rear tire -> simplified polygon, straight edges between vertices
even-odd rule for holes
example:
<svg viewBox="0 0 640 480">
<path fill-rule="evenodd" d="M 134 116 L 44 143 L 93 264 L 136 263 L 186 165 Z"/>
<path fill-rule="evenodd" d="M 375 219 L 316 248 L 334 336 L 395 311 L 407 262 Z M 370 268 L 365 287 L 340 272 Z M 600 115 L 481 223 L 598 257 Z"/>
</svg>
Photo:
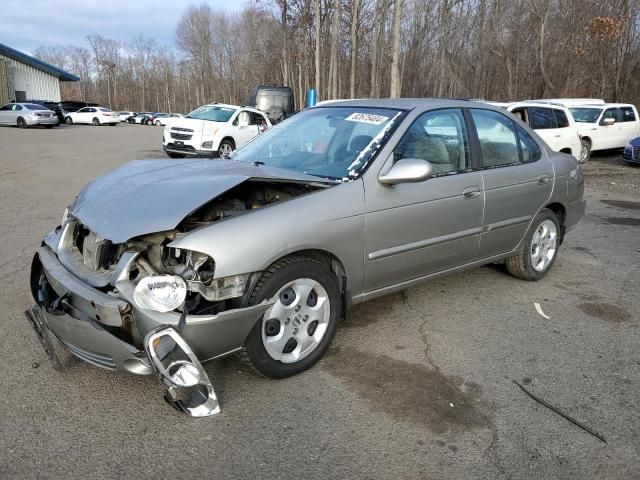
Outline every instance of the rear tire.
<svg viewBox="0 0 640 480">
<path fill-rule="evenodd" d="M 546 275 L 553 265 L 557 256 L 560 240 L 560 227 L 557 216 L 550 209 L 543 209 L 535 218 L 516 254 L 505 260 L 506 267 L 510 274 L 517 278 L 528 281 L 538 281 Z"/>
<path fill-rule="evenodd" d="M 94 117 L 92 121 L 92 122 L 94 126 L 99 126 L 101 125 L 99 119 Z"/>
<path fill-rule="evenodd" d="M 578 158 L 579 163 L 585 163 L 589 160 L 591 152 L 591 144 L 590 140 L 586 139 L 582 139 L 581 142 L 581 151 Z"/>
<path fill-rule="evenodd" d="M 17 120 L 17 127 L 21 129 L 24 129 L 28 127 L 28 125 L 24 118 L 20 117 Z"/>
<path fill-rule="evenodd" d="M 276 301 L 255 324 L 247 338 L 241 354 L 242 360 L 264 376 L 275 378 L 285 378 L 301 372 L 315 365 L 326 352 L 335 334 L 342 304 L 337 278 L 326 265 L 312 258 L 301 256 L 281 259 L 265 270 L 253 289 L 248 304 L 254 305 L 275 297 Z"/>
</svg>

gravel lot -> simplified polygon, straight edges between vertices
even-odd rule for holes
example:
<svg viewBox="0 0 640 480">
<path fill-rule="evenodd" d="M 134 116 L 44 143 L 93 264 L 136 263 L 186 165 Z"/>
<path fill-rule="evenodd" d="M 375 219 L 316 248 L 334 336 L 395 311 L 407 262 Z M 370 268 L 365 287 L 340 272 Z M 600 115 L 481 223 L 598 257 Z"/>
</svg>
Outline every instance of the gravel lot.
<svg viewBox="0 0 640 480">
<path fill-rule="evenodd" d="M 160 128 L 122 125 L 115 128 L 70 125 L 52 130 L 0 128 L 0 249 L 2 346 L 0 356 L 0 478 L 135 478 L 142 473 L 160 478 L 418 478 L 423 479 L 638 478 L 640 470 L 640 328 L 640 169 L 621 164 L 618 153 L 597 156 L 587 165 L 588 215 L 568 236 L 551 273 L 540 283 L 528 283 L 512 279 L 500 266 L 488 266 L 442 279 L 354 308 L 351 317 L 341 326 L 329 355 L 318 366 L 294 378 L 279 381 L 258 378 L 232 357 L 206 366 L 222 402 L 222 415 L 198 421 L 179 414 L 162 402 L 160 386 L 153 377 L 118 376 L 74 360 L 65 373 L 54 372 L 22 312 L 31 304 L 28 283 L 29 260 L 44 234 L 58 223 L 64 208 L 87 181 L 131 159 L 162 157 Z M 607 445 L 532 400 L 514 384 L 513 380 L 606 436 Z M 539 302 L 549 321 L 536 312 L 534 302 Z"/>
</svg>

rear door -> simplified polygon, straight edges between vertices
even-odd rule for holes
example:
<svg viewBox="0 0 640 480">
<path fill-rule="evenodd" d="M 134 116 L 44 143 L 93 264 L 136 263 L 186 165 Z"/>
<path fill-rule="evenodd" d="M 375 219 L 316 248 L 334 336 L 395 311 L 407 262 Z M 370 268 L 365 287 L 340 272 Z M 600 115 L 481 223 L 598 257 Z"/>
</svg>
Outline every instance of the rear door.
<svg viewBox="0 0 640 480">
<path fill-rule="evenodd" d="M 445 270 L 471 262 L 477 251 L 482 224 L 483 207 L 482 172 L 471 170 L 471 151 L 467 126 L 461 109 L 453 108 L 428 111 L 417 117 L 398 143 L 383 169 L 403 158 L 417 158 L 429 161 L 434 168 L 434 176 L 423 182 L 387 186 L 379 184 L 376 177 L 365 185 L 366 212 L 365 217 L 365 289 L 369 292 Z"/>
<path fill-rule="evenodd" d="M 630 140 L 639 136 L 640 135 L 638 118 L 637 113 L 632 106 L 624 106 L 620 108 L 620 116 L 621 118 L 620 125 L 624 142 L 619 148 L 625 147 Z"/>
<path fill-rule="evenodd" d="M 562 138 L 563 133 L 562 129 L 558 128 L 557 120 L 553 109 L 544 107 L 528 107 L 529 125 L 554 151 L 559 151 L 564 148 Z"/>
<path fill-rule="evenodd" d="M 483 225 L 477 259 L 487 259 L 512 250 L 516 247 L 524 236 L 531 220 L 550 197 L 553 189 L 554 173 L 552 162 L 548 159 L 544 150 L 525 129 L 500 112 L 481 109 L 470 109 L 475 128 L 471 131 L 476 137 L 479 145 L 481 168 L 485 200 Z"/>
</svg>

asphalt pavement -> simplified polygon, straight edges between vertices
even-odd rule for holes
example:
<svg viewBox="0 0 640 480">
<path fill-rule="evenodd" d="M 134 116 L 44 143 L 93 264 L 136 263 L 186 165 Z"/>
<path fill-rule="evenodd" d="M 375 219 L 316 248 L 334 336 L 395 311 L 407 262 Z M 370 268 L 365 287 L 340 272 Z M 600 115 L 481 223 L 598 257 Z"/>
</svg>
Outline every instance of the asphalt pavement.
<svg viewBox="0 0 640 480">
<path fill-rule="evenodd" d="M 341 325 L 327 357 L 309 371 L 284 381 L 259 378 L 233 357 L 206 365 L 221 402 L 222 413 L 214 418 L 193 419 L 177 413 L 161 399 L 162 389 L 155 378 L 116 375 L 68 358 L 65 372 L 54 372 L 22 312 L 32 303 L 28 286 L 30 258 L 46 232 L 58 224 L 63 211 L 84 183 L 132 159 L 162 158 L 160 127 L 125 125 L 112 128 L 73 125 L 50 130 L 0 127 L 0 334 L 0 479 L 59 478 L 71 479 L 162 478 L 511 479 L 640 479 L 640 169 L 621 164 L 619 151 L 595 156 L 587 166 L 587 216 L 567 237 L 552 272 L 541 282 L 529 283 L 511 278 L 500 265 L 487 266 L 438 280 L 352 308 L 351 317 Z M 527 396 L 513 381 L 604 436 L 606 444 Z"/>
</svg>

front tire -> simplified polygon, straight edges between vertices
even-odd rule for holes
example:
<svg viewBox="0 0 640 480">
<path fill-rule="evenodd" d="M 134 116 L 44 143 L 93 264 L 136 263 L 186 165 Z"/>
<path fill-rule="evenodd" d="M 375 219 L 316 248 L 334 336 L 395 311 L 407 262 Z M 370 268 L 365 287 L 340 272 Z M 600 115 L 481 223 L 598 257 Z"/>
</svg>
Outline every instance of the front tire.
<svg viewBox="0 0 640 480">
<path fill-rule="evenodd" d="M 24 118 L 20 117 L 17 120 L 17 127 L 21 129 L 25 129 L 28 127 L 27 123 Z"/>
<path fill-rule="evenodd" d="M 99 126 L 101 125 L 99 119 L 97 118 L 93 118 L 92 122 L 94 126 Z"/>
<path fill-rule="evenodd" d="M 233 140 L 229 139 L 225 139 L 220 142 L 217 153 L 219 158 L 225 158 L 232 153 L 235 149 L 235 144 Z"/>
<path fill-rule="evenodd" d="M 517 278 L 528 281 L 536 281 L 541 279 L 546 275 L 553 265 L 557 256 L 560 240 L 560 227 L 558 219 L 554 212 L 548 209 L 543 209 L 536 217 L 533 222 L 516 254 L 506 259 L 505 263 L 509 273 Z"/>
<path fill-rule="evenodd" d="M 66 117 L 65 122 L 68 125 L 72 125 L 73 123 L 73 119 L 70 117 Z"/>
<path fill-rule="evenodd" d="M 161 124 L 162 123 L 158 120 L 155 121 L 155 126 L 160 126 Z"/>
<path fill-rule="evenodd" d="M 587 139 L 582 139 L 581 142 L 581 151 L 578 160 L 580 164 L 585 163 L 589 160 L 591 152 L 591 142 Z"/>
<path fill-rule="evenodd" d="M 258 281 L 250 297 L 249 304 L 254 305 L 266 299 L 274 298 L 275 302 L 256 323 L 247 338 L 241 354 L 244 361 L 248 363 L 261 374 L 273 378 L 285 378 L 301 372 L 313 366 L 325 354 L 336 331 L 342 301 L 336 277 L 326 265 L 309 257 L 300 256 L 282 259 L 275 263 L 264 272 Z"/>
</svg>

